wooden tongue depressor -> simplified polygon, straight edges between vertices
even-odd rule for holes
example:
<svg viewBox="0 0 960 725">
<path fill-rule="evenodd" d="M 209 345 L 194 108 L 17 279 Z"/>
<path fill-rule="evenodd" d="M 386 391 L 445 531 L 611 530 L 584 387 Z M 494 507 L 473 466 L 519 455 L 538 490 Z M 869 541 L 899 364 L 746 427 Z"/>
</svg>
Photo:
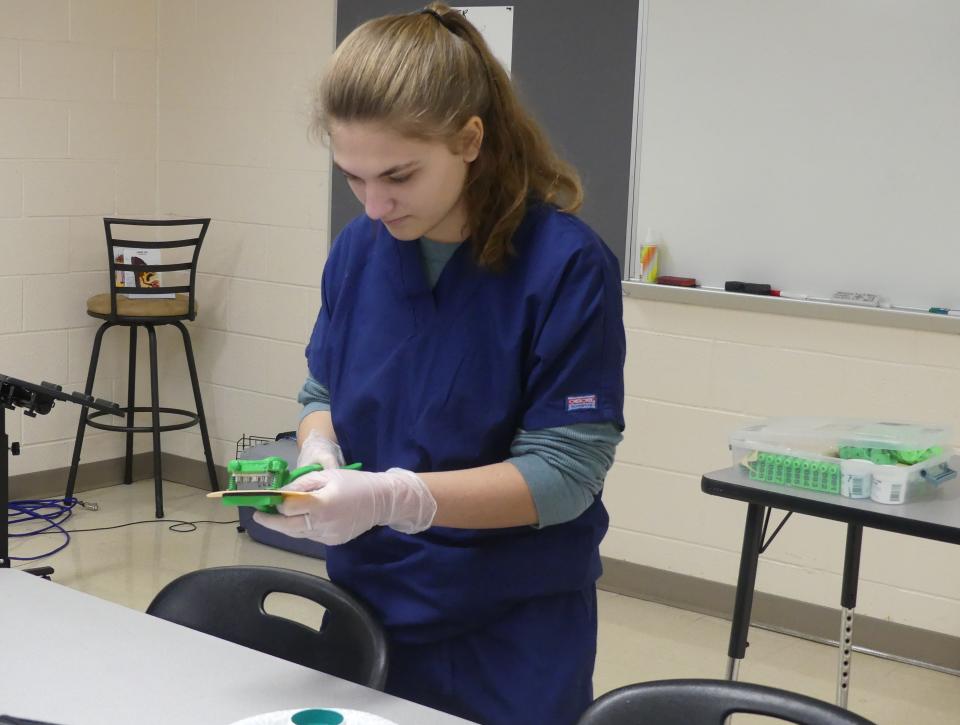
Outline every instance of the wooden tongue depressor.
<svg viewBox="0 0 960 725">
<path fill-rule="evenodd" d="M 262 496 L 269 495 L 292 496 L 308 496 L 312 493 L 308 491 L 287 490 L 279 489 L 264 489 L 260 490 L 252 489 L 242 489 L 238 490 L 224 490 L 206 493 L 206 498 L 220 498 L 224 496 Z"/>
</svg>

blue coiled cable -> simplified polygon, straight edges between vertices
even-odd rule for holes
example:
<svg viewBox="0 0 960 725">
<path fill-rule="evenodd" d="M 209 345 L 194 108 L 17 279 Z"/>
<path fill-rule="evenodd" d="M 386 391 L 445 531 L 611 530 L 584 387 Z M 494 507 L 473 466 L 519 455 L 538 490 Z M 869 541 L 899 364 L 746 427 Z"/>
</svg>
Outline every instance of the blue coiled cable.
<svg viewBox="0 0 960 725">
<path fill-rule="evenodd" d="M 71 517 L 73 509 L 79 502 L 75 498 L 68 501 L 64 499 L 42 499 L 30 500 L 9 501 L 7 514 L 9 526 L 30 521 L 45 521 L 48 525 L 23 533 L 9 533 L 10 538 L 20 538 L 49 533 L 58 533 L 64 535 L 64 541 L 56 548 L 46 553 L 32 557 L 23 557 L 9 556 L 12 561 L 32 561 L 52 556 L 67 547 L 70 542 L 70 534 L 61 526 Z"/>
</svg>

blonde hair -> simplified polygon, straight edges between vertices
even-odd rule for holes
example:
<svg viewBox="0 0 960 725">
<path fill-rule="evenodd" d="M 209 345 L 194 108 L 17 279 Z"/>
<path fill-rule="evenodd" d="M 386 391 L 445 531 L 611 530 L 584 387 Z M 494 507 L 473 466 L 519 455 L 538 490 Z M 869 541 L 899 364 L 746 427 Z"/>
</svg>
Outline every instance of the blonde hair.
<svg viewBox="0 0 960 725">
<path fill-rule="evenodd" d="M 433 2 L 420 12 L 376 18 L 359 26 L 346 37 L 334 53 L 317 93 L 311 131 L 321 137 L 329 135 L 331 124 L 355 121 L 379 122 L 402 135 L 423 140 L 440 139 L 452 145 L 469 118 L 478 115 L 485 127 L 479 157 L 470 166 L 463 195 L 475 259 L 484 268 L 502 270 L 513 249 L 511 240 L 526 211 L 528 199 L 542 200 L 566 212 L 576 212 L 582 204 L 583 190 L 576 170 L 557 156 L 542 129 L 521 104 L 510 79 L 475 27 L 461 14 L 443 3 Z"/>
</svg>

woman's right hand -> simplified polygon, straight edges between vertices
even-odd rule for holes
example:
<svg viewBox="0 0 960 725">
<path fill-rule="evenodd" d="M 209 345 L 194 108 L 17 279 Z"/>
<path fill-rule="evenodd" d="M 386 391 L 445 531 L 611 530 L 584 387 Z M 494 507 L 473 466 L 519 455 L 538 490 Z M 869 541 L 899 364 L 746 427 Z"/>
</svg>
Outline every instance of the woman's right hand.
<svg viewBox="0 0 960 725">
<path fill-rule="evenodd" d="M 335 470 L 343 467 L 345 463 L 340 446 L 335 442 L 322 435 L 315 429 L 311 429 L 306 438 L 301 444 L 299 455 L 297 461 L 297 467 L 316 464 L 322 465 L 325 470 Z"/>
</svg>

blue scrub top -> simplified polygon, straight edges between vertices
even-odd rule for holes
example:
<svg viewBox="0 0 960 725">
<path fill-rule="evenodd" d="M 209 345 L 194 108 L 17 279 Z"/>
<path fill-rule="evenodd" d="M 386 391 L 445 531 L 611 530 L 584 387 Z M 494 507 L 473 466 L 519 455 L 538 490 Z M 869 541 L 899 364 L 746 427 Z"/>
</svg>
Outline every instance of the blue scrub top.
<svg viewBox="0 0 960 725">
<path fill-rule="evenodd" d="M 598 236 L 580 220 L 545 204 L 533 203 L 513 238 L 516 254 L 502 273 L 483 270 L 474 263 L 469 244 L 460 245 L 431 291 L 423 270 L 417 241 L 398 241 L 379 223 L 362 216 L 352 221 L 336 239 L 323 274 L 322 307 L 306 352 L 311 375 L 330 391 L 333 425 L 347 461 L 359 461 L 371 472 L 396 466 L 417 472 L 449 471 L 498 463 L 510 458 L 510 445 L 518 429 L 533 430 L 584 423 L 613 422 L 623 428 L 623 370 L 625 347 L 618 261 Z M 476 530 L 436 527 L 412 536 L 379 526 L 346 544 L 326 550 L 329 577 L 365 598 L 397 641 L 429 643 L 480 627 L 527 599 L 591 588 L 600 574 L 599 543 L 607 528 L 607 514 L 599 498 L 576 520 L 555 526 Z"/>
</svg>

